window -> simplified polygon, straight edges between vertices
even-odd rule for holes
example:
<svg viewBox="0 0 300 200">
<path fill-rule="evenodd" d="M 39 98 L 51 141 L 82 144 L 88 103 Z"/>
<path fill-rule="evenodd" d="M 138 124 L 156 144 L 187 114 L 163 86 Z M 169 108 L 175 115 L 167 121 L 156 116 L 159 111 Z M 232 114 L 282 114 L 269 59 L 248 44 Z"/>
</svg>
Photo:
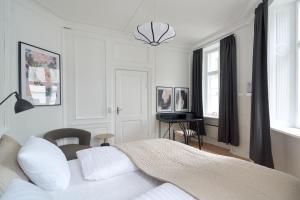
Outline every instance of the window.
<svg viewBox="0 0 300 200">
<path fill-rule="evenodd" d="M 270 111 L 271 127 L 276 128 L 281 127 L 300 128 L 300 70 L 298 62 L 300 54 L 300 33 L 298 24 L 300 23 L 299 16 L 299 1 L 283 0 L 274 0 L 269 10 L 269 45 L 268 49 L 269 53 L 268 61 L 269 65 L 269 95 Z"/>
<path fill-rule="evenodd" d="M 203 56 L 204 54 L 203 65 L 203 76 L 204 84 L 203 82 L 204 100 L 204 115 L 208 117 L 212 117 L 217 118 L 219 113 L 219 74 L 220 56 L 219 43 L 218 43 L 204 49 Z"/>
</svg>

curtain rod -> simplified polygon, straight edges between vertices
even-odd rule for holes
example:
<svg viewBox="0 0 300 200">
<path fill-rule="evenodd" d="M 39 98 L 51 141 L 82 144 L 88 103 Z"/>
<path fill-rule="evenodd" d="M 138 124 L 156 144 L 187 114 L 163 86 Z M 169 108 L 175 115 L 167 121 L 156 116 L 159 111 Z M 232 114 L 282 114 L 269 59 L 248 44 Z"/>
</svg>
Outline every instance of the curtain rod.
<svg viewBox="0 0 300 200">
<path fill-rule="evenodd" d="M 236 34 L 232 33 L 228 33 L 228 34 L 221 36 L 211 41 L 207 42 L 196 49 L 206 48 L 204 47 L 206 47 L 223 39 L 231 35 L 236 36 Z"/>
<path fill-rule="evenodd" d="M 255 18 L 251 18 L 251 20 L 232 29 L 231 30 L 231 31 L 224 35 L 220 36 L 215 39 L 210 40 L 212 41 L 207 42 L 203 41 L 205 42 L 204 44 L 198 43 L 198 45 L 193 47 L 193 50 L 197 50 L 203 48 L 204 48 L 209 45 L 220 40 L 225 38 L 226 37 L 230 35 L 232 35 L 236 36 L 236 33 L 235 32 L 249 25 L 254 19 Z"/>
</svg>

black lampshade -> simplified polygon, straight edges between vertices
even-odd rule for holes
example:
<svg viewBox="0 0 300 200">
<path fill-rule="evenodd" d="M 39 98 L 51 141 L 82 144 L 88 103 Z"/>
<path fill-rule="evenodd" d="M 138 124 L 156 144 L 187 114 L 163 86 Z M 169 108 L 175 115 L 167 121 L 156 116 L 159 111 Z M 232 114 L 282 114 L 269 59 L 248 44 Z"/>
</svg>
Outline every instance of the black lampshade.
<svg viewBox="0 0 300 200">
<path fill-rule="evenodd" d="M 33 108 L 35 107 L 29 102 L 25 100 L 20 98 L 19 95 L 16 95 L 17 101 L 16 101 L 14 109 L 15 109 L 15 113 L 19 113 Z"/>
</svg>

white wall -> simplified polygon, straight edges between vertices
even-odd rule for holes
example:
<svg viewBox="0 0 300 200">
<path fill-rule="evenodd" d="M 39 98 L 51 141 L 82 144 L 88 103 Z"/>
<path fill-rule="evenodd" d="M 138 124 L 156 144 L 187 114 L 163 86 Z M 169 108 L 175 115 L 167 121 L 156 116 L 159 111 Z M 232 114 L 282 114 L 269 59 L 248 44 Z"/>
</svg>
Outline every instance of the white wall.
<svg viewBox="0 0 300 200">
<path fill-rule="evenodd" d="M 155 120 L 155 106 L 156 86 L 189 87 L 190 51 L 183 48 L 172 47 L 168 46 L 152 47 L 140 43 L 125 35 L 119 35 L 98 29 L 93 31 L 90 27 L 81 28 L 83 27 L 71 24 L 70 29 L 66 30 L 64 39 L 66 52 L 65 59 L 65 114 L 66 126 L 71 127 L 88 129 L 94 134 L 106 132 L 115 132 L 114 115 L 115 106 L 114 103 L 114 97 L 115 91 L 114 83 L 115 70 L 122 69 L 146 70 L 150 75 L 150 90 L 151 94 L 150 105 L 150 132 L 153 137 L 157 135 Z M 97 141 L 92 141 L 95 146 Z M 93 88 L 88 90 L 86 88 Z"/>
<path fill-rule="evenodd" d="M 156 81 L 157 85 L 161 86 L 180 87 L 190 87 L 190 56 L 189 52 L 174 48 L 166 47 L 158 47 L 156 50 Z"/>
<path fill-rule="evenodd" d="M 5 20 L 5 5 L 4 0 L 0 0 L 0 42 L 0 83 L 0 88 L 1 94 L 0 92 L 0 97 L 1 101 L 4 97 L 5 98 L 4 92 L 6 88 L 5 79 L 5 29 L 6 25 Z M 5 113 L 4 109 L 0 109 L 0 135 L 3 131 L 4 133 L 5 123 Z"/>
<path fill-rule="evenodd" d="M 13 105 L 15 101 L 12 97 L 0 110 L 0 127 L 8 129 L 10 134 L 22 142 L 31 135 L 41 135 L 47 131 L 58 128 L 67 127 L 83 128 L 90 131 L 94 134 L 104 132 L 114 132 L 115 127 L 114 120 L 114 73 L 116 69 L 140 69 L 149 71 L 151 81 L 150 120 L 150 130 L 153 136 L 157 135 L 155 120 L 155 85 L 189 87 L 190 49 L 166 45 L 156 48 L 145 45 L 135 40 L 129 35 L 105 29 L 65 21 L 53 15 L 29 0 L 0 0 L 1 3 L 5 2 L 8 8 L 1 7 L 5 12 L 0 12 L 0 26 L 4 27 L 3 21 L 9 25 L 6 30 L 7 34 L 5 40 L 9 44 L 5 55 L 0 53 L 0 59 L 3 55 L 8 62 L 6 69 L 0 60 L 0 70 L 4 72 L 5 77 L 0 76 L 0 80 L 4 80 L 5 85 L 0 85 L 0 98 L 4 97 L 7 93 L 18 89 L 18 55 L 17 42 L 21 41 L 53 51 L 61 54 L 63 75 L 62 76 L 62 106 L 44 107 L 37 107 L 31 110 L 15 115 L 13 111 Z M 3 48 L 3 32 L 0 28 L 0 48 Z M 70 29 L 62 28 L 66 26 Z M 94 146 L 97 141 L 93 141 Z"/>
<path fill-rule="evenodd" d="M 2 0 L 5 4 L 5 13 L 4 11 L 6 25 L 5 30 L 5 41 L 6 45 L 5 56 L 5 66 L 1 65 L 1 70 L 4 70 L 5 80 L 5 88 L 1 88 L 1 98 L 8 95 L 11 91 L 18 91 L 18 42 L 20 41 L 35 45 L 58 53 L 62 53 L 62 40 L 61 21 L 57 18 L 48 13 L 44 12 L 29 1 L 25 0 L 21 1 L 12 1 Z M 9 134 L 17 138 L 22 143 L 29 135 L 38 135 L 46 131 L 63 126 L 63 120 L 62 106 L 52 107 L 37 107 L 32 110 L 15 115 L 13 109 L 15 100 L 13 96 L 1 109 L 2 112 L 6 112 L 4 127 L 9 129 Z"/>
<path fill-rule="evenodd" d="M 214 41 L 217 37 L 218 38 L 223 36 L 221 35 L 234 34 L 236 38 L 237 50 L 237 71 L 238 93 L 238 101 L 240 140 L 240 145 L 236 147 L 217 142 L 218 136 L 218 119 L 206 118 L 205 120 L 206 126 L 205 126 L 207 135 L 204 139 L 204 141 L 210 143 L 226 148 L 230 149 L 232 153 L 247 158 L 249 157 L 250 126 L 250 120 L 251 96 L 247 92 L 247 84 L 251 82 L 252 76 L 252 60 L 253 38 L 253 31 L 254 27 L 253 20 L 251 20 L 246 23 L 237 27 L 234 30 L 226 31 L 210 38 L 198 45 L 198 47 L 204 47 L 210 44 L 210 41 Z"/>
<path fill-rule="evenodd" d="M 227 146 L 217 142 L 217 133 L 218 129 L 215 127 L 206 126 L 208 136 L 205 141 L 230 149 L 232 153 L 249 159 L 250 131 L 251 107 L 251 94 L 247 94 L 247 85 L 252 79 L 252 62 L 253 48 L 254 26 L 253 19 L 251 22 L 233 31 L 236 37 L 237 45 L 238 73 L 238 100 L 239 118 L 240 140 L 240 147 Z M 272 149 L 275 168 L 300 178 L 300 158 L 299 154 L 300 150 L 300 139 L 271 130 Z M 212 124 L 217 124 L 217 120 L 207 119 L 206 122 Z M 223 35 L 227 34 L 229 32 L 225 32 Z M 214 39 L 212 37 L 209 41 Z"/>
<path fill-rule="evenodd" d="M 161 46 L 155 49 L 156 57 L 156 86 L 179 87 L 184 87 L 191 88 L 191 68 L 192 54 L 185 50 L 171 47 Z M 162 122 L 161 126 L 162 130 L 161 131 L 162 135 L 168 138 L 168 134 L 164 135 L 168 129 L 168 125 Z M 177 130 L 181 128 L 176 124 L 171 128 L 171 138 L 173 129 Z M 178 141 L 183 141 L 183 137 L 175 139 Z M 156 124 L 156 130 L 158 130 L 158 121 Z M 154 98 L 154 107 L 156 100 Z M 156 136 L 158 136 L 158 132 L 156 132 Z M 153 96 L 155 97 L 155 93 Z M 191 90 L 190 93 L 191 96 Z"/>
<path fill-rule="evenodd" d="M 237 147 L 231 147 L 231 152 L 240 156 L 248 158 L 249 156 L 250 133 L 251 103 L 251 96 L 247 90 L 247 85 L 252 79 L 252 68 L 253 40 L 254 24 L 252 20 L 249 24 L 241 28 L 235 32 L 237 43 L 237 55 L 238 71 L 237 69 L 238 75 L 238 99 L 239 119 L 240 141 L 240 145 Z"/>
<path fill-rule="evenodd" d="M 291 137 L 286 135 L 286 152 L 285 150 L 287 160 L 286 161 L 286 167 L 285 171 L 291 174 L 300 178 L 300 159 L 299 155 L 300 149 L 300 139 L 298 138 Z M 273 149 L 276 150 L 276 148 Z M 274 140 L 273 141 L 274 143 Z"/>
<path fill-rule="evenodd" d="M 275 167 L 277 169 L 285 172 L 300 178 L 300 159 L 299 155 L 300 149 L 300 139 L 292 136 L 277 132 L 272 130 L 271 132 L 272 144 L 272 150 Z"/>
</svg>

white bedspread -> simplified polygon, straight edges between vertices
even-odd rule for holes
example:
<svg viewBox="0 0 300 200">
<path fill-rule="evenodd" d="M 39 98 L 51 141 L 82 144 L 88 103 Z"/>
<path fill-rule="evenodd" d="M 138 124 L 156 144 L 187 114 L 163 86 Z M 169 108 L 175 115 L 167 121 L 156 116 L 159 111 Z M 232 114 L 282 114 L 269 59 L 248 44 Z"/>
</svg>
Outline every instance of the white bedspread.
<svg viewBox="0 0 300 200">
<path fill-rule="evenodd" d="M 138 168 L 150 176 L 165 182 L 171 183 L 188 193 L 197 199 L 202 200 L 300 200 L 300 181 L 290 175 L 245 161 L 239 159 L 231 158 L 200 151 L 195 148 L 176 142 L 170 140 L 160 139 L 150 139 L 152 140 L 137 141 L 119 145 L 117 147 L 129 156 Z"/>
<path fill-rule="evenodd" d="M 146 175 L 140 171 L 131 172 L 123 175 L 114 177 L 110 179 L 102 181 L 85 181 L 81 173 L 80 164 L 78 160 L 71 160 L 69 164 L 71 172 L 71 180 L 70 185 L 68 189 L 64 191 L 58 191 L 49 193 L 54 197 L 54 200 L 131 200 L 139 196 L 161 184 L 162 183 Z"/>
</svg>

